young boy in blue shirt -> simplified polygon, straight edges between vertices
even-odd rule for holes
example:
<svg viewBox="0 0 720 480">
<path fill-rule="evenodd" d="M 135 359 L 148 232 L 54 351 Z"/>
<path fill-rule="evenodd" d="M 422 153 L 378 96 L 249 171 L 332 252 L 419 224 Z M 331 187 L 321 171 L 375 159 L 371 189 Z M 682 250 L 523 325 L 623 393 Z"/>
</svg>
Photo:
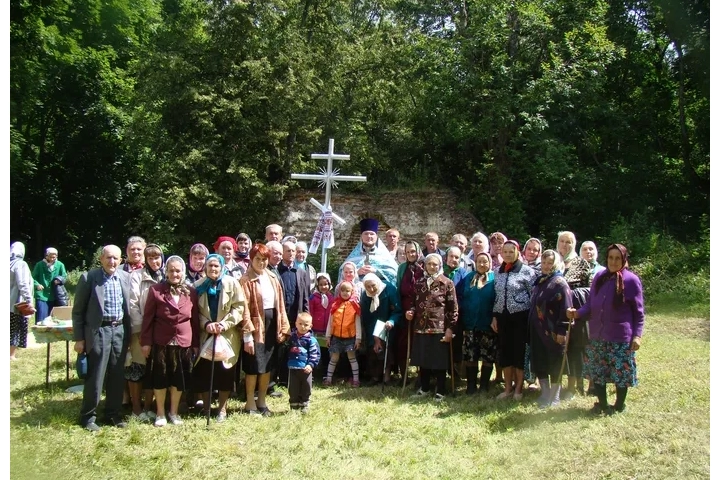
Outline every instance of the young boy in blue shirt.
<svg viewBox="0 0 720 480">
<path fill-rule="evenodd" d="M 288 368 L 289 372 L 288 383 L 289 401 L 291 410 L 300 410 L 304 414 L 308 413 L 309 401 L 312 389 L 312 371 L 318 366 L 320 359 L 320 348 L 317 340 L 312 334 L 312 317 L 307 311 L 298 314 L 295 324 L 296 328 L 291 334 L 288 358 Z"/>
</svg>

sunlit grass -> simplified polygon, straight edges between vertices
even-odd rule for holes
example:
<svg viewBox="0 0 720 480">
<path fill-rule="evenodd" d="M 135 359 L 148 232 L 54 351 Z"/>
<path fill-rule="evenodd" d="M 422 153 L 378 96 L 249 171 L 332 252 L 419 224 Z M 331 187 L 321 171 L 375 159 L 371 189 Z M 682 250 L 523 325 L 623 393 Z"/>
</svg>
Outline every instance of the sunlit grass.
<svg viewBox="0 0 720 480">
<path fill-rule="evenodd" d="M 45 348 L 25 350 L 11 366 L 10 431 L 11 477 L 15 479 L 51 478 L 55 480 L 86 477 L 119 479 L 356 478 L 389 479 L 446 478 L 550 478 L 554 479 L 709 478 L 709 319 L 687 318 L 657 312 L 649 316 L 638 360 L 640 367 L 640 386 L 629 391 L 627 413 L 597 419 L 588 414 L 594 399 L 582 396 L 546 412 L 536 409 L 532 393 L 519 403 L 494 401 L 491 396 L 465 396 L 460 383 L 455 397 L 441 403 L 409 399 L 410 387 L 402 397 L 399 387 L 388 387 L 383 396 L 379 387 L 352 389 L 346 387 L 314 388 L 310 415 L 304 416 L 288 410 L 287 396 L 268 402 L 277 415 L 268 419 L 240 415 L 241 402 L 233 398 L 228 421 L 205 428 L 205 419 L 186 417 L 184 426 L 159 428 L 133 422 L 124 430 L 105 427 L 97 434 L 89 434 L 76 425 L 81 397 L 64 391 L 79 380 L 65 381 L 64 348 L 53 344 L 50 391 L 44 386 Z"/>
</svg>

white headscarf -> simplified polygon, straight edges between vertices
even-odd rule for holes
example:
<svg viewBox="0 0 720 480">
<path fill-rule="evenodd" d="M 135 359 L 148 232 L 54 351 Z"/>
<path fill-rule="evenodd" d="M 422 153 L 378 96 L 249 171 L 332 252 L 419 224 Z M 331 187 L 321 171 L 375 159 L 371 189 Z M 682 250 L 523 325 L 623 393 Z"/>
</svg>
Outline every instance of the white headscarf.
<svg viewBox="0 0 720 480">
<path fill-rule="evenodd" d="M 375 295 L 370 295 L 370 294 L 365 286 L 365 294 L 371 298 L 370 312 L 374 312 L 379 306 L 380 299 L 379 298 L 381 293 L 385 289 L 386 285 L 378 276 L 373 273 L 369 273 L 364 276 L 363 285 L 367 282 L 375 283 L 377 286 L 377 291 Z"/>
<path fill-rule="evenodd" d="M 325 272 L 321 272 L 316 275 L 316 289 L 321 296 L 321 304 L 323 308 L 327 308 L 329 304 L 329 299 L 327 295 L 319 292 L 318 286 L 320 278 L 325 278 L 327 281 L 329 287 L 331 288 L 332 286 L 331 280 L 329 275 Z"/>
<path fill-rule="evenodd" d="M 443 261 L 441 255 L 434 253 L 430 253 L 425 258 L 425 274 L 427 281 L 428 288 L 440 275 L 444 274 L 443 273 Z M 433 257 L 439 261 L 439 269 L 437 273 L 433 275 L 428 274 L 427 270 L 427 266 L 428 260 Z"/>
<path fill-rule="evenodd" d="M 24 258 L 25 254 L 25 248 L 23 242 L 15 242 L 11 244 L 10 251 L 10 261 L 14 260 L 17 258 Z"/>
</svg>

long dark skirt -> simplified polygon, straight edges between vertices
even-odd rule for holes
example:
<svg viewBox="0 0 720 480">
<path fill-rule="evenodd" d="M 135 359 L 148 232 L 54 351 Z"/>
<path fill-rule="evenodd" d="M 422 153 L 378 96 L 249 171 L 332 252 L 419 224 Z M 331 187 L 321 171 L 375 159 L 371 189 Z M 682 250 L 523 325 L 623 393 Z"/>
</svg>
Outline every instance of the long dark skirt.
<svg viewBox="0 0 720 480">
<path fill-rule="evenodd" d="M 180 391 L 184 391 L 190 388 L 190 376 L 191 362 L 190 355 L 191 349 L 187 347 L 182 347 L 174 345 L 170 346 L 153 345 L 152 347 L 150 364 L 145 366 L 149 368 L 149 374 L 146 374 L 143 381 L 144 388 L 162 390 L 170 387 L 174 387 Z"/>
<path fill-rule="evenodd" d="M 584 365 L 587 361 L 586 348 L 589 341 L 589 334 L 586 320 L 580 319 L 576 319 L 571 330 L 568 345 L 568 375 L 574 377 L 582 377 Z M 589 288 L 585 287 L 572 288 L 572 294 L 573 308 L 579 309 L 586 303 L 589 293 Z"/>
<path fill-rule="evenodd" d="M 212 362 L 204 358 L 200 358 L 194 367 L 192 372 L 193 380 L 193 392 L 202 393 L 209 391 L 210 385 L 210 381 L 211 375 L 213 382 L 213 390 L 224 391 L 231 391 L 234 389 L 236 364 L 229 368 L 224 367 L 223 362 L 219 361 Z M 214 362 L 214 371 L 211 370 Z"/>
<path fill-rule="evenodd" d="M 559 372 L 562 361 L 562 350 L 559 348 L 549 348 L 540 337 L 534 325 L 529 325 L 530 339 L 531 362 L 534 373 L 541 379 L 545 379 L 549 377 L 556 378 Z"/>
<path fill-rule="evenodd" d="M 519 369 L 524 369 L 525 363 L 525 351 L 527 334 L 528 318 L 528 310 L 510 314 L 506 309 L 502 314 L 497 316 L 498 320 L 498 339 L 499 363 L 502 368 L 511 367 Z"/>
<path fill-rule="evenodd" d="M 265 343 L 254 343 L 255 355 L 250 355 L 243 350 L 242 355 L 242 370 L 247 375 L 256 375 L 265 373 L 269 373 L 276 367 L 277 361 L 276 346 L 277 348 L 277 316 L 274 309 L 264 309 L 264 324 L 265 328 L 264 335 L 264 339 Z"/>
<path fill-rule="evenodd" d="M 413 332 L 413 337 L 411 351 L 411 358 L 410 365 L 433 370 L 446 370 L 450 367 L 449 348 L 449 343 L 439 341 L 445 336 L 441 333 L 431 334 Z"/>
</svg>

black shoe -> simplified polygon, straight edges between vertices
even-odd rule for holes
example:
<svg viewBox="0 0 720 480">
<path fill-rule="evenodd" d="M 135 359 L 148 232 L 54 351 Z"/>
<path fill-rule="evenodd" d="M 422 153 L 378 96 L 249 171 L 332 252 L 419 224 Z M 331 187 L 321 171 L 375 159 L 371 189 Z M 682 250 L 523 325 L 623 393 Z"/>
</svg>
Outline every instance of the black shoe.
<svg viewBox="0 0 720 480">
<path fill-rule="evenodd" d="M 99 426 L 94 422 L 89 422 L 83 426 L 83 428 L 91 432 L 97 432 L 101 430 Z"/>
<path fill-rule="evenodd" d="M 615 405 L 611 407 L 613 411 L 613 413 L 621 413 L 625 411 L 626 409 L 626 407 L 624 403 L 623 405 L 617 406 L 619 405 Z"/>
<path fill-rule="evenodd" d="M 110 426 L 113 426 L 117 428 L 127 428 L 127 424 L 123 418 L 119 417 L 113 417 L 106 421 L 105 423 Z"/>
<path fill-rule="evenodd" d="M 607 413 L 608 409 L 609 409 L 608 405 L 602 405 L 598 402 L 596 402 L 590 411 L 593 414 L 598 415 L 602 415 L 603 413 Z"/>
</svg>

